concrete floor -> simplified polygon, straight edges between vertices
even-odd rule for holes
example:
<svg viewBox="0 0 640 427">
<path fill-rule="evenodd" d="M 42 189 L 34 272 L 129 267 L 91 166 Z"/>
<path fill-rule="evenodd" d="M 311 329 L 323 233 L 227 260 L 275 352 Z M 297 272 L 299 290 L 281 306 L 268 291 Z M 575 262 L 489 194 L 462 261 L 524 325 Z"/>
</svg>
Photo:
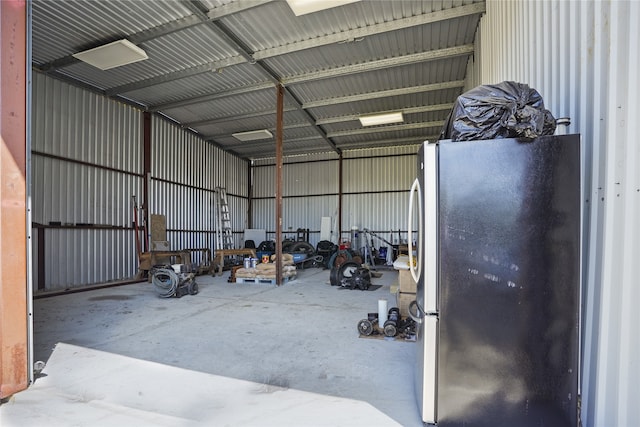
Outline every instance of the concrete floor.
<svg viewBox="0 0 640 427">
<path fill-rule="evenodd" d="M 176 299 L 159 298 L 151 284 L 142 283 L 34 300 L 35 360 L 48 361 L 43 374 L 27 391 L 17 394 L 0 406 L 0 424 L 4 426 L 49 425 L 293 425 L 422 426 L 415 401 L 414 386 L 415 343 L 388 339 L 359 338 L 356 324 L 370 312 L 377 311 L 378 299 L 388 299 L 389 308 L 395 304 L 395 296 L 390 293 L 390 285 L 397 282 L 397 271 L 385 269 L 381 278 L 374 278 L 369 291 L 352 290 L 329 286 L 329 270 L 312 268 L 299 271 L 296 279 L 278 287 L 268 284 L 228 284 L 228 271 L 221 277 L 197 276 L 200 294 Z M 158 406 L 159 392 L 169 403 Z M 126 398 L 133 389 L 140 389 L 135 396 Z M 79 402 L 85 402 L 84 410 L 78 411 Z"/>
</svg>

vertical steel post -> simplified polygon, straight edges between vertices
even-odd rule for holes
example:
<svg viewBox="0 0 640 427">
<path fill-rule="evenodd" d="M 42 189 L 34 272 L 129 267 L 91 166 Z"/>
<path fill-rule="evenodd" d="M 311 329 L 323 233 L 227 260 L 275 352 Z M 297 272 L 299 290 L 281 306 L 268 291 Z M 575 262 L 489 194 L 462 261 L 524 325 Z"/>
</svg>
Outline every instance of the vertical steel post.
<svg viewBox="0 0 640 427">
<path fill-rule="evenodd" d="M 247 215 L 246 228 L 251 229 L 253 228 L 253 217 L 252 219 L 253 211 L 253 163 L 251 160 L 247 160 L 248 169 L 247 178 L 247 193 L 248 197 L 247 208 Z M 262 242 L 254 242 L 258 245 Z"/>
<path fill-rule="evenodd" d="M 150 112 L 143 112 L 143 173 L 144 177 L 143 182 L 143 188 L 142 207 L 144 214 L 144 251 L 151 251 L 150 233 L 151 235 L 150 224 L 150 206 L 149 208 L 150 199 L 149 192 L 150 194 L 151 158 L 151 122 L 152 120 Z"/>
<path fill-rule="evenodd" d="M 338 211 L 337 215 L 338 219 L 338 231 L 337 229 L 338 240 L 337 244 L 340 245 L 341 241 L 342 225 L 342 211 L 343 189 L 343 156 L 341 151 L 339 157 L 339 166 L 338 199 Z"/>
<path fill-rule="evenodd" d="M 282 280 L 283 269 L 282 262 L 282 189 L 283 137 L 283 119 L 284 89 L 282 85 L 277 84 L 277 104 L 276 127 L 276 184 L 276 195 L 275 193 L 276 210 L 276 284 L 281 286 Z"/>
</svg>

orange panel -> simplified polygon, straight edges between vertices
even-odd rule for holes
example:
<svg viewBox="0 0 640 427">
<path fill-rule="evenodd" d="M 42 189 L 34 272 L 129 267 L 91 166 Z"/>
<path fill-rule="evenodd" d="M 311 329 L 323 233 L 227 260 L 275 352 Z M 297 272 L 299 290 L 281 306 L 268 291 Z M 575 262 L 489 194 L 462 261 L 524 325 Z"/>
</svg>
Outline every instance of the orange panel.
<svg viewBox="0 0 640 427">
<path fill-rule="evenodd" d="M 16 0 L 0 0 L 0 7 L 0 145 L 0 397 L 5 397 L 27 388 L 28 384 L 28 340 L 27 285 L 26 178 L 26 2 Z"/>
</svg>

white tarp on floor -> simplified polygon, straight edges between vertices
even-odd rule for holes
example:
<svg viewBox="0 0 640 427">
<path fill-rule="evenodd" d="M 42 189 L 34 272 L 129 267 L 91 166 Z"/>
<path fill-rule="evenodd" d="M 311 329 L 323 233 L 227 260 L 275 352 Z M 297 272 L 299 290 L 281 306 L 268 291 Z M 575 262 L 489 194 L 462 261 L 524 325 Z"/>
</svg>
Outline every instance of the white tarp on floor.
<svg viewBox="0 0 640 427">
<path fill-rule="evenodd" d="M 62 343 L 58 343 L 41 376 L 29 389 L 14 396 L 0 407 L 0 423 L 3 427 L 56 426 L 212 426 L 394 426 L 399 424 L 366 402 L 318 394 L 202 373 Z"/>
</svg>

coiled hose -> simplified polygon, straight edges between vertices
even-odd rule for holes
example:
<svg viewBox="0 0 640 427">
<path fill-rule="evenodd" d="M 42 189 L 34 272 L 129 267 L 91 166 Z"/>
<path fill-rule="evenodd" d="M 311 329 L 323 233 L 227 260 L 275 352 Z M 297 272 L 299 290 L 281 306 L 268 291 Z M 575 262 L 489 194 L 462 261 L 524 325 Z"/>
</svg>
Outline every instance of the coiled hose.
<svg viewBox="0 0 640 427">
<path fill-rule="evenodd" d="M 153 273 L 152 282 L 154 286 L 156 291 L 160 297 L 167 298 L 172 297 L 176 293 L 179 283 L 179 279 L 176 273 L 172 269 L 164 268 L 159 268 Z"/>
</svg>

